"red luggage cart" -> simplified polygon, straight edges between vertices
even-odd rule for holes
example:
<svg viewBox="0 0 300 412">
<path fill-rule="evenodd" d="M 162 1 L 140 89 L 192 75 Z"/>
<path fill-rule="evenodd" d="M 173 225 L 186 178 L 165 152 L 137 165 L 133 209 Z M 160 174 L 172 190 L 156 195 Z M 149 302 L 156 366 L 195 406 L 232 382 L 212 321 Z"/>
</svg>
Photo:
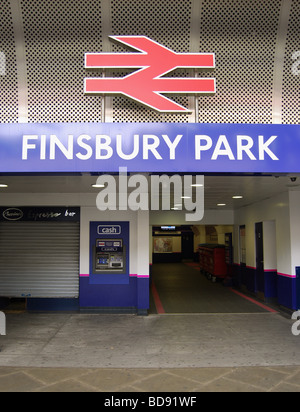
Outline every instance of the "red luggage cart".
<svg viewBox="0 0 300 412">
<path fill-rule="evenodd" d="M 200 245 L 198 249 L 199 255 L 200 271 L 215 283 L 218 278 L 223 279 L 227 276 L 227 269 L 226 258 L 225 247 L 221 245 L 216 245 L 206 244 L 204 245 Z"/>
</svg>

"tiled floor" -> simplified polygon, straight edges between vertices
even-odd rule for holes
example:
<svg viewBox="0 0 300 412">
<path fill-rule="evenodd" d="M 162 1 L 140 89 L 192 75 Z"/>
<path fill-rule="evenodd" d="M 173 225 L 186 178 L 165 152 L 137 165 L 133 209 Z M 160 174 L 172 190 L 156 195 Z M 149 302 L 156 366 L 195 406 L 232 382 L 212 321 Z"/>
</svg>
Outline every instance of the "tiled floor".
<svg viewBox="0 0 300 412">
<path fill-rule="evenodd" d="M 0 367 L 0 392 L 13 392 L 17 391 L 34 392 L 116 392 L 128 393 L 135 392 L 158 393 L 174 392 L 178 393 L 193 392 L 300 392 L 300 367 L 272 367 L 206 368 L 152 369 L 143 369 L 71 368 L 30 368 Z"/>
</svg>

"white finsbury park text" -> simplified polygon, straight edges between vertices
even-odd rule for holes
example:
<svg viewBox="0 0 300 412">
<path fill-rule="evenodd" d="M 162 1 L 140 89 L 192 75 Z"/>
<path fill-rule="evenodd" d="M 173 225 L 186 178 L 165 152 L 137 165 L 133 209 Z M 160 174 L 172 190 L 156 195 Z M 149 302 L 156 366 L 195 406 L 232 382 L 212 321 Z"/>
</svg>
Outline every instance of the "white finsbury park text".
<svg viewBox="0 0 300 412">
<path fill-rule="evenodd" d="M 110 135 L 99 134 L 92 136 L 85 134 L 76 135 L 68 134 L 62 139 L 54 134 L 47 135 L 25 134 L 22 140 L 22 160 L 30 160 L 32 156 L 37 157 L 41 160 L 55 160 L 58 156 L 62 156 L 67 160 L 79 159 L 84 162 L 91 159 L 100 160 L 128 161 L 140 158 L 144 160 L 180 160 L 181 153 L 186 147 L 187 136 L 179 134 L 172 138 L 165 134 L 160 135 L 148 134 L 141 135 L 135 134 L 128 141 L 128 136 L 117 134 L 113 139 Z M 189 138 L 189 146 L 194 150 L 193 157 L 200 162 L 203 158 L 214 161 L 219 159 L 240 160 L 264 161 L 268 157 L 275 161 L 279 160 L 278 156 L 274 153 L 271 146 L 278 136 L 274 135 L 269 137 L 262 135 L 253 137 L 246 135 L 227 136 L 224 134 L 214 138 L 208 135 L 197 134 Z"/>
</svg>

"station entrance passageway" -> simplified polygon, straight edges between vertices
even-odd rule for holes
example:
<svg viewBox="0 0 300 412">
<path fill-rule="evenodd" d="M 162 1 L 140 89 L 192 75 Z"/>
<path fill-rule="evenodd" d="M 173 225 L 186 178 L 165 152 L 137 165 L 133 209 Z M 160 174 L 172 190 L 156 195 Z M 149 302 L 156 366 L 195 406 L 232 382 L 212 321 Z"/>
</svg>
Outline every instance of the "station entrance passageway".
<svg viewBox="0 0 300 412">
<path fill-rule="evenodd" d="M 200 271 L 199 265 L 195 262 L 188 262 L 186 263 L 171 263 L 154 264 L 152 271 L 150 303 L 150 314 L 197 313 L 246 313 L 260 313 L 275 312 L 277 311 L 261 302 L 230 287 L 224 286 L 222 282 L 211 283 Z"/>
</svg>

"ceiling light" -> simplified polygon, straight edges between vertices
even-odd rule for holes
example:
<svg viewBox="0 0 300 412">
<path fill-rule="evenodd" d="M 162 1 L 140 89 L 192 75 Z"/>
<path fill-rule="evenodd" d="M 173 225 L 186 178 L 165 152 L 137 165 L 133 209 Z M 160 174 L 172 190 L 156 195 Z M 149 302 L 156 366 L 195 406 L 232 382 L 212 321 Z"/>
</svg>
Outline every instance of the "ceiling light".
<svg viewBox="0 0 300 412">
<path fill-rule="evenodd" d="M 201 184 L 192 184 L 191 187 L 202 187 L 205 185 Z"/>
<path fill-rule="evenodd" d="M 6 184 L 0 184 L 0 188 L 6 188 L 9 186 Z"/>
<path fill-rule="evenodd" d="M 231 197 L 234 199 L 243 199 L 243 196 L 238 195 L 236 196 Z"/>
<path fill-rule="evenodd" d="M 217 206 L 222 207 L 222 206 L 226 206 L 227 205 L 223 203 L 219 203 L 218 205 L 217 203 Z"/>
<path fill-rule="evenodd" d="M 103 184 L 95 184 L 91 185 L 93 188 L 103 188 L 106 186 Z"/>
<path fill-rule="evenodd" d="M 182 196 L 181 199 L 191 199 L 191 197 L 187 196 Z"/>
</svg>

